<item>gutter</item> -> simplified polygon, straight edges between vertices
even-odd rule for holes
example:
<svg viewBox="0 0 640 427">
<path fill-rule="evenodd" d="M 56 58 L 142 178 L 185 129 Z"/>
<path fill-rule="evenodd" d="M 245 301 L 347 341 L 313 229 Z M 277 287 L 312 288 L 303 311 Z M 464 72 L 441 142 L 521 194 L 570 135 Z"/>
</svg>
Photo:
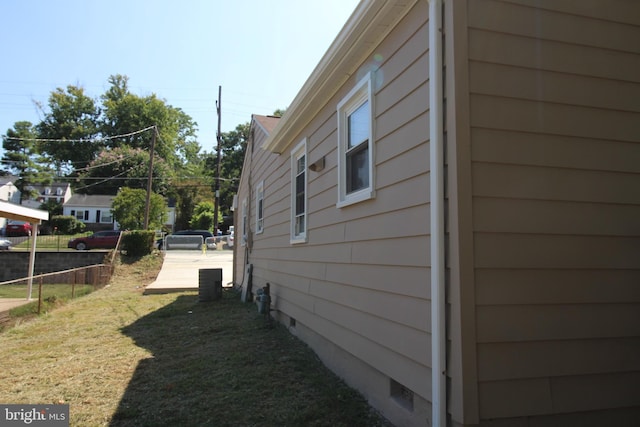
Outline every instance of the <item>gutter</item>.
<svg viewBox="0 0 640 427">
<path fill-rule="evenodd" d="M 431 236 L 431 298 L 432 396 L 432 427 L 445 427 L 447 418 L 446 399 L 446 325 L 445 313 L 446 307 L 445 284 L 444 215 L 444 170 L 443 95 L 442 0 L 429 0 L 429 45 L 430 139 L 430 196 L 431 220 L 430 224 Z"/>
</svg>

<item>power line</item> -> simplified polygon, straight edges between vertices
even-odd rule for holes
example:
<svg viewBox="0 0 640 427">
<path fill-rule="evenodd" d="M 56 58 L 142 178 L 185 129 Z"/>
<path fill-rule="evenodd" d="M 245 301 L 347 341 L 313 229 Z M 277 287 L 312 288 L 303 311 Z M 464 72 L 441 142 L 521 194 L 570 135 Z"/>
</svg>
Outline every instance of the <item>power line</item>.
<svg viewBox="0 0 640 427">
<path fill-rule="evenodd" d="M 4 135 L 2 137 L 8 140 L 26 141 L 43 142 L 94 142 L 105 141 L 133 136 L 147 131 L 151 129 L 155 129 L 157 126 L 150 126 L 146 128 L 126 134 L 104 137 L 100 137 L 80 139 L 53 139 L 33 138 L 11 137 Z"/>
<path fill-rule="evenodd" d="M 80 187 L 75 189 L 76 191 L 85 189 L 97 185 L 113 180 L 119 176 L 123 175 L 129 172 L 134 169 L 132 168 L 129 169 L 122 172 L 121 173 L 103 180 L 104 181 L 97 182 Z"/>
</svg>

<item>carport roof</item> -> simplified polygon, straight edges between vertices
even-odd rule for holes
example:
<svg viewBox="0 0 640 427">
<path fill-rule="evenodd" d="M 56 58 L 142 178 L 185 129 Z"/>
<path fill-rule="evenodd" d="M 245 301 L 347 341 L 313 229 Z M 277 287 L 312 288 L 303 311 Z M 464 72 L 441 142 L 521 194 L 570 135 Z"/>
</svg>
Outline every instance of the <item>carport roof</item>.
<svg viewBox="0 0 640 427">
<path fill-rule="evenodd" d="M 40 223 L 44 220 L 49 220 L 49 212 L 37 209 L 30 208 L 23 206 L 10 203 L 4 201 L 0 201 L 0 217 L 4 217 L 10 219 L 24 221 L 32 223 Z"/>
</svg>

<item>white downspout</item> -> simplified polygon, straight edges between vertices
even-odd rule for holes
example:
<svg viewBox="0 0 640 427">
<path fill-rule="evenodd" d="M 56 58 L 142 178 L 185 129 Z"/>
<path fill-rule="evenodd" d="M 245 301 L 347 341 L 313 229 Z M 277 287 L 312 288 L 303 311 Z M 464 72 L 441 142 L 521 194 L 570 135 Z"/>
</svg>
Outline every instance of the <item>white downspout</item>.
<svg viewBox="0 0 640 427">
<path fill-rule="evenodd" d="M 444 214 L 444 166 L 443 145 L 444 141 L 443 132 L 443 71 L 442 36 L 442 0 L 429 0 L 429 86 L 430 96 L 429 100 L 430 112 L 430 194 L 431 220 L 430 224 L 431 236 L 431 310 L 432 348 L 432 425 L 436 427 L 445 427 L 447 423 L 446 396 L 446 344 L 445 311 L 446 306 L 445 287 Z"/>
</svg>

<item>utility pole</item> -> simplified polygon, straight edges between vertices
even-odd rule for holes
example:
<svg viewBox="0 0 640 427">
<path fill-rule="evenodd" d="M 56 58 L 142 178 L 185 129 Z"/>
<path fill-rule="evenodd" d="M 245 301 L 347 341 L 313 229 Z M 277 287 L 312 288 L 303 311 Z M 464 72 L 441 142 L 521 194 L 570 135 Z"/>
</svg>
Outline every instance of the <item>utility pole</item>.
<svg viewBox="0 0 640 427">
<path fill-rule="evenodd" d="M 218 101 L 216 101 L 216 107 L 218 123 L 217 132 L 217 153 L 216 174 L 214 187 L 215 189 L 214 220 L 214 232 L 217 236 L 218 230 L 219 201 L 220 195 L 220 191 L 221 149 L 222 136 L 221 135 L 221 86 L 219 86 Z"/>
<path fill-rule="evenodd" d="M 152 188 L 153 167 L 154 151 L 156 141 L 157 129 L 154 125 L 152 139 L 150 149 L 150 155 L 148 177 L 146 199 L 145 207 L 144 222 L 143 229 L 148 231 L 149 225 L 150 203 Z"/>
</svg>

